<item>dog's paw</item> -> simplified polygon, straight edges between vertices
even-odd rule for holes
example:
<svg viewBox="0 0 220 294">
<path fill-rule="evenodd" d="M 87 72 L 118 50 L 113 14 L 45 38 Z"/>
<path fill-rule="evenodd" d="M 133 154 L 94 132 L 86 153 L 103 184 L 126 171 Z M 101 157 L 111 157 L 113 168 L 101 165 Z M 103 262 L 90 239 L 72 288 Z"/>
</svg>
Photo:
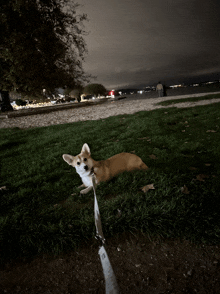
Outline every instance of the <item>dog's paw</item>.
<svg viewBox="0 0 220 294">
<path fill-rule="evenodd" d="M 80 191 L 80 194 L 84 195 L 85 194 L 86 194 L 93 189 L 91 188 L 93 187 L 87 187 L 87 188 Z"/>
<path fill-rule="evenodd" d="M 85 189 L 81 191 L 80 190 L 80 195 L 84 195 L 88 193 L 89 192 Z"/>
</svg>

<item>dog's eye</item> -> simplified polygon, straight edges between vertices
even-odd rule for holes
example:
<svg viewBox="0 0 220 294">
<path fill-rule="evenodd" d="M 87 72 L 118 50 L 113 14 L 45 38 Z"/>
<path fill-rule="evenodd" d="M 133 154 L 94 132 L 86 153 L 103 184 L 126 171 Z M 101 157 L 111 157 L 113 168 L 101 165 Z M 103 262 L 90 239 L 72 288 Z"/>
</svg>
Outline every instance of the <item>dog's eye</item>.
<svg viewBox="0 0 220 294">
<path fill-rule="evenodd" d="M 85 163 L 87 160 L 87 158 L 84 158 Z"/>
<path fill-rule="evenodd" d="M 77 162 L 77 165 L 80 165 L 80 162 Z"/>
</svg>

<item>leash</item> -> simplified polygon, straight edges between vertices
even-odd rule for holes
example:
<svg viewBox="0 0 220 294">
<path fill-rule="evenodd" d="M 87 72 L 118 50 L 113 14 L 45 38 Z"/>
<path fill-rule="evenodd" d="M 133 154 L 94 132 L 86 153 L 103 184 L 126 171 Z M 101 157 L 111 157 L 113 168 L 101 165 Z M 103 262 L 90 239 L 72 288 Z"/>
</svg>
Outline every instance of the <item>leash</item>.
<svg viewBox="0 0 220 294">
<path fill-rule="evenodd" d="M 101 219 L 97 200 L 95 188 L 95 177 L 93 172 L 92 176 L 92 180 L 94 195 L 94 214 L 96 230 L 96 239 L 100 241 L 102 245 L 100 247 L 98 253 L 99 254 L 103 270 L 105 281 L 105 286 L 106 294 L 119 294 L 119 289 L 115 275 L 109 259 L 106 251 L 104 246 L 105 242 L 105 240 L 102 229 Z"/>
</svg>

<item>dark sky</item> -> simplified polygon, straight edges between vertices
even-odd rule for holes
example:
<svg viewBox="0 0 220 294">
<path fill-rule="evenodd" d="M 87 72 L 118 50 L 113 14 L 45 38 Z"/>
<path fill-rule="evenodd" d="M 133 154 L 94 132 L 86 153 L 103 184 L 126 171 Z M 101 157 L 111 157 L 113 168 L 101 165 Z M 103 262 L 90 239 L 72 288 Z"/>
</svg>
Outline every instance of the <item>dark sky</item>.
<svg viewBox="0 0 220 294">
<path fill-rule="evenodd" d="M 85 27 L 89 34 L 85 39 L 89 52 L 86 58 L 84 66 L 85 71 L 97 77 L 93 82 L 100 83 L 109 89 L 134 86 L 156 84 L 159 80 L 167 85 L 186 81 L 203 81 L 207 79 L 219 79 L 220 67 L 220 0 L 123 0 L 79 0 L 78 3 L 84 5 L 77 11 L 87 13 L 89 21 L 85 23 Z"/>
</svg>

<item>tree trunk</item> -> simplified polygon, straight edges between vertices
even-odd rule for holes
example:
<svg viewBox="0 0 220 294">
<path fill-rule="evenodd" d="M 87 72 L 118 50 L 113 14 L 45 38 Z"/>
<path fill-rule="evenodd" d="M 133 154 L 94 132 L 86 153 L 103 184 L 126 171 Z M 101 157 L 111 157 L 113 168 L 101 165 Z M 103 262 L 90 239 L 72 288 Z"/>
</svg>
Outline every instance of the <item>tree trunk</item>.
<svg viewBox="0 0 220 294">
<path fill-rule="evenodd" d="M 9 92 L 7 91 L 0 91 L 0 92 L 2 99 L 1 111 L 4 112 L 9 111 L 13 111 L 13 108 L 10 103 Z"/>
</svg>

